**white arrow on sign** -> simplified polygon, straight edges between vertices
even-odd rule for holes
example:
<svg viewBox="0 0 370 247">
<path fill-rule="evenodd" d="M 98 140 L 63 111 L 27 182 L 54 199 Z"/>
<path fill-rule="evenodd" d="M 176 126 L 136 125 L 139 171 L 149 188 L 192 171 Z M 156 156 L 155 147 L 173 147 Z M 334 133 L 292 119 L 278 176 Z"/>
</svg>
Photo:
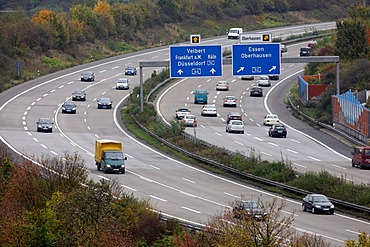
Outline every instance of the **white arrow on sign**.
<svg viewBox="0 0 370 247">
<path fill-rule="evenodd" d="M 183 72 L 180 68 L 177 72 L 180 76 Z"/>
<path fill-rule="evenodd" d="M 213 75 L 216 71 L 213 67 L 210 71 Z"/>
<path fill-rule="evenodd" d="M 237 73 L 241 73 L 239 72 L 244 71 L 244 67 L 240 67 L 240 68 L 238 71 L 237 69 Z"/>
<path fill-rule="evenodd" d="M 276 66 L 271 66 L 273 67 L 269 69 L 269 73 L 270 72 L 274 70 L 276 70 Z"/>
</svg>

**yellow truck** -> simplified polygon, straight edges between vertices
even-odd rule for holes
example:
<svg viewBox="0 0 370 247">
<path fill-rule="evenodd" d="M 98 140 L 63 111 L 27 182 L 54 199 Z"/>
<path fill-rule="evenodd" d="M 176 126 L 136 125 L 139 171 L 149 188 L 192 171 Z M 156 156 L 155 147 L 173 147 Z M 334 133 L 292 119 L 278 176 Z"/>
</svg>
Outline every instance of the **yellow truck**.
<svg viewBox="0 0 370 247">
<path fill-rule="evenodd" d="M 98 171 L 102 170 L 106 173 L 113 172 L 121 172 L 123 175 L 125 172 L 125 162 L 127 159 L 122 150 L 122 143 L 117 141 L 109 140 L 95 140 L 95 160 Z"/>
</svg>

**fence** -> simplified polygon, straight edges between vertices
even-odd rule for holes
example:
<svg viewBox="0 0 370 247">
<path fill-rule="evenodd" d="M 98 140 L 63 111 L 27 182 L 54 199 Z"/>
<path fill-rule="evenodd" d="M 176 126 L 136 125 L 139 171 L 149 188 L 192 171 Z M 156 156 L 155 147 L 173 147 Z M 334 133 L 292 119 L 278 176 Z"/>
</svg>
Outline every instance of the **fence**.
<svg viewBox="0 0 370 247">
<path fill-rule="evenodd" d="M 314 101 L 319 99 L 322 93 L 326 91 L 327 87 L 327 85 L 319 84 L 310 84 L 306 81 L 311 78 L 317 79 L 321 79 L 319 75 L 314 75 L 312 76 L 298 76 L 299 88 L 299 98 L 301 103 L 306 106 L 308 105 L 310 101 Z"/>
</svg>

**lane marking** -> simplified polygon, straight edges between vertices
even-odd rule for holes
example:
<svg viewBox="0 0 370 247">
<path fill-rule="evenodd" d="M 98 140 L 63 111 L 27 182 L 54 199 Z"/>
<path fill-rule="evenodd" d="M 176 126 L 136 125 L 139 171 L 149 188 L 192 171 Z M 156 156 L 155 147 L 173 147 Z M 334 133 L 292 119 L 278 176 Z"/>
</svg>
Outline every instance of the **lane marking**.
<svg viewBox="0 0 370 247">
<path fill-rule="evenodd" d="M 160 201 L 167 202 L 167 200 L 161 198 L 153 195 L 150 195 L 148 196 L 154 199 L 156 199 Z"/>
<path fill-rule="evenodd" d="M 316 161 L 321 161 L 321 160 L 311 156 L 307 156 L 307 157 Z"/>
<path fill-rule="evenodd" d="M 189 211 L 199 214 L 201 214 L 201 212 L 187 207 L 182 206 L 181 208 L 182 208 Z"/>
</svg>

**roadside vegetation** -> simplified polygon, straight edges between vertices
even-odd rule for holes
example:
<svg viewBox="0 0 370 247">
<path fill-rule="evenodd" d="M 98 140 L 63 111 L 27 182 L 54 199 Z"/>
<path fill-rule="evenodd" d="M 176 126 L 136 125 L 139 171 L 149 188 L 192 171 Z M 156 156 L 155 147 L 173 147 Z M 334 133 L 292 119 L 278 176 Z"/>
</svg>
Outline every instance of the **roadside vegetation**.
<svg viewBox="0 0 370 247">
<path fill-rule="evenodd" d="M 349 90 L 356 91 L 368 90 L 370 87 L 370 13 L 370 7 L 354 6 L 349 9 L 349 17 L 343 20 L 337 21 L 337 32 L 335 35 L 326 37 L 318 41 L 317 45 L 313 46 L 314 54 L 318 56 L 340 56 L 340 93 L 343 94 Z M 300 110 L 311 117 L 323 123 L 331 124 L 332 119 L 331 96 L 336 94 L 336 66 L 332 63 L 311 63 L 307 65 L 304 73 L 307 75 L 316 75 L 319 73 L 323 75 L 320 81 L 313 79 L 309 83 L 317 83 L 329 85 L 327 91 L 323 93 L 321 99 L 315 102 L 311 102 L 307 105 L 300 104 L 298 96 L 298 91 L 295 91 L 295 104 L 300 106 Z M 368 101 L 365 106 L 370 108 L 370 101 Z"/>
</svg>

